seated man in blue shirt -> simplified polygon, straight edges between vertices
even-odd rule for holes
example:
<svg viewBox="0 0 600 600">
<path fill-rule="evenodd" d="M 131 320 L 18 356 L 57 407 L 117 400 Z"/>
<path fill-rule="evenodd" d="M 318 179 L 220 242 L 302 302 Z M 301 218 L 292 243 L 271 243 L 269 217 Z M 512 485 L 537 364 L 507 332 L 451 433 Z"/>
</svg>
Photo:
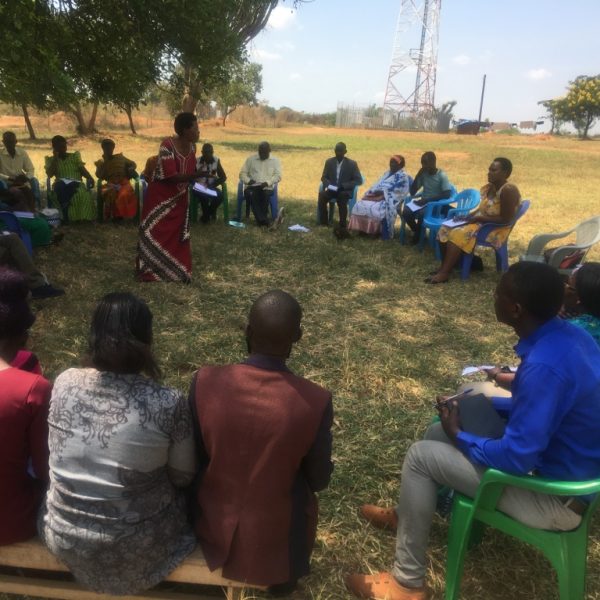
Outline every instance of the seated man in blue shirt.
<svg viewBox="0 0 600 600">
<path fill-rule="evenodd" d="M 427 544 L 439 486 L 447 486 L 471 497 L 475 495 L 483 473 L 489 467 L 518 475 L 532 474 L 553 479 L 576 481 L 597 478 L 600 468 L 600 350 L 590 335 L 580 328 L 557 317 L 563 298 L 564 286 L 558 272 L 545 263 L 520 262 L 511 266 L 501 279 L 496 289 L 495 308 L 497 319 L 513 328 L 519 337 L 515 350 L 521 361 L 512 387 L 513 401 L 503 435 L 497 439 L 481 437 L 461 430 L 458 404 L 452 400 L 449 408 L 438 397 L 440 422 L 430 427 L 423 441 L 416 442 L 409 448 L 403 464 L 399 503 L 394 510 L 368 505 L 362 507 L 361 514 L 376 527 L 396 529 L 396 556 L 391 572 L 373 576 L 351 575 L 345 580 L 349 588 L 357 596 L 393 600 L 421 600 L 425 598 L 424 582 Z M 544 495 L 508 486 L 500 499 L 498 509 L 520 522 L 539 529 L 566 531 L 576 528 L 586 507 L 583 499 Z"/>
<path fill-rule="evenodd" d="M 421 158 L 421 168 L 417 174 L 410 188 L 410 193 L 412 197 L 422 189 L 420 197 L 414 202 L 424 207 L 429 202 L 451 198 L 452 188 L 447 175 L 443 170 L 437 168 L 435 152 L 429 151 L 423 154 Z M 419 240 L 423 210 L 413 211 L 404 205 L 402 212 L 402 218 L 414 233 L 413 242 L 416 244 Z"/>
</svg>

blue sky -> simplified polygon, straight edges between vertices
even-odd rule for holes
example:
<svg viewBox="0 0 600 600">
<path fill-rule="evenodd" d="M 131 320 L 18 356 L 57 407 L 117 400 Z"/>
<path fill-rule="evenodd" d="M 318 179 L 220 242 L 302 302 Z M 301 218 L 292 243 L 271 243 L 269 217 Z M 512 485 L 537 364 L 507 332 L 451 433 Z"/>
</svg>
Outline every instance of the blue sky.
<svg viewBox="0 0 600 600">
<path fill-rule="evenodd" d="M 443 0 L 440 21 L 436 106 L 448 100 L 456 100 L 455 117 L 474 118 L 478 115 L 482 78 L 487 73 L 487 78 L 483 117 L 495 122 L 533 120 L 544 113 L 537 105 L 537 101 L 562 95 L 569 80 L 581 74 L 592 75 L 600 73 L 600 0 L 572 0 L 564 2 L 553 0 Z M 275 107 L 285 106 L 308 112 L 330 112 L 335 110 L 338 102 L 382 105 L 401 0 L 316 0 L 301 5 L 297 11 L 292 11 L 288 0 L 275 9 L 268 27 L 251 43 L 251 59 L 263 65 L 263 92 L 259 97 Z"/>
</svg>

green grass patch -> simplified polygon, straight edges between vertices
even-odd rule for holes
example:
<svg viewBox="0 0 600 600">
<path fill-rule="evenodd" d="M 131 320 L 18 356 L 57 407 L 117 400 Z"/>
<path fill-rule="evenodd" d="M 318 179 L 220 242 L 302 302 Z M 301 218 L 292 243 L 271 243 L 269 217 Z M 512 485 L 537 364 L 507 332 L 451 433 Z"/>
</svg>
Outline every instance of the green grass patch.
<svg viewBox="0 0 600 600">
<path fill-rule="evenodd" d="M 85 349 L 91 311 L 99 297 L 110 291 L 128 290 L 146 298 L 155 316 L 155 350 L 167 383 L 187 392 L 193 371 L 201 365 L 229 363 L 244 359 L 243 325 L 253 299 L 270 288 L 281 288 L 295 295 L 304 307 L 303 335 L 290 360 L 291 369 L 333 390 L 335 411 L 334 440 L 335 471 L 329 490 L 320 495 L 321 520 L 311 575 L 294 598 L 346 599 L 342 575 L 353 570 L 376 570 L 391 567 L 395 538 L 369 528 L 357 518 L 357 507 L 364 502 L 393 503 L 397 497 L 402 459 L 411 442 L 420 438 L 431 417 L 430 403 L 436 394 L 455 390 L 462 366 L 476 363 L 513 363 L 514 333 L 494 320 L 492 294 L 498 279 L 492 252 L 483 252 L 485 271 L 462 284 L 457 276 L 448 285 L 428 286 L 422 281 L 436 263 L 430 249 L 421 254 L 413 247 L 357 237 L 339 243 L 329 229 L 315 227 L 317 189 L 324 160 L 330 156 L 335 142 L 344 140 L 370 186 L 387 167 L 390 154 L 404 154 L 408 172 L 415 175 L 422 152 L 433 149 L 456 188 L 479 187 L 486 181 L 487 167 L 495 156 L 506 156 L 514 162 L 513 180 L 533 205 L 510 238 L 511 259 L 515 261 L 535 233 L 565 230 L 600 211 L 595 174 L 600 171 L 600 144 L 561 138 L 492 135 L 466 136 L 305 128 L 293 130 L 248 130 L 230 127 L 202 129 L 202 141 L 211 141 L 229 176 L 230 191 L 245 158 L 263 138 L 269 140 L 284 169 L 279 202 L 287 208 L 287 224 L 300 223 L 312 228 L 308 234 L 225 227 L 222 223 L 192 226 L 193 284 L 137 284 L 133 276 L 137 232 L 134 225 L 70 225 L 62 244 L 38 252 L 36 259 L 53 283 L 66 287 L 66 297 L 35 303 L 37 318 L 30 342 L 50 378 L 79 363 Z M 493 532 L 467 559 L 462 598 L 557 598 L 557 585 L 550 565 L 528 547 Z M 435 599 L 443 597 L 447 522 L 435 521 L 431 537 L 429 578 Z M 120 150 L 143 166 L 147 157 L 157 152 L 157 136 L 133 138 L 111 132 Z M 588 570 L 588 598 L 600 598 L 600 550 L 597 525 L 592 532 Z M 98 140 L 74 140 L 71 147 L 80 150 L 89 167 L 100 155 Z M 47 148 L 23 142 L 40 171 Z M 595 249 L 589 259 L 600 260 L 600 249 Z"/>
</svg>

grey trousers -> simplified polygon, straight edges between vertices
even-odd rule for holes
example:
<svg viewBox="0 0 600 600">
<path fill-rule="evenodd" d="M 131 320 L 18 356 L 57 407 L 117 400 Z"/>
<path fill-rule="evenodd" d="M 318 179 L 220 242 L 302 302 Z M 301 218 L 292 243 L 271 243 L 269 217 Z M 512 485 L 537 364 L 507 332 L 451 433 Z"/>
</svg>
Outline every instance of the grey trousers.
<svg viewBox="0 0 600 600">
<path fill-rule="evenodd" d="M 23 273 L 26 277 L 29 288 L 32 289 L 39 287 L 48 283 L 45 277 L 36 267 L 26 247 L 16 233 L 4 234 L 0 233 L 0 264 L 9 266 Z"/>
<path fill-rule="evenodd" d="M 403 463 L 399 502 L 397 509 L 398 519 L 395 560 L 392 573 L 399 582 L 408 587 L 421 587 L 424 583 L 426 568 L 426 552 L 430 529 L 435 511 L 439 486 L 448 486 L 470 497 L 474 497 L 485 468 L 472 463 L 452 444 L 443 431 L 440 423 L 436 423 L 427 430 L 424 440 L 416 442 L 409 449 Z M 582 518 L 564 505 L 559 498 L 516 488 L 508 487 L 499 500 L 498 509 L 526 525 L 541 529 L 564 531 L 577 528 Z"/>
</svg>

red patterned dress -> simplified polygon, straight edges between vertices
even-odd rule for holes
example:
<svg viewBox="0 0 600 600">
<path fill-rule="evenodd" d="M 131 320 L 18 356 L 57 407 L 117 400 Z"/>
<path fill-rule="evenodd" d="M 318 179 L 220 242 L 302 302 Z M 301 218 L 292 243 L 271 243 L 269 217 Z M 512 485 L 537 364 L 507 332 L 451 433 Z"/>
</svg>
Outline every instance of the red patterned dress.
<svg viewBox="0 0 600 600">
<path fill-rule="evenodd" d="M 138 278 L 143 281 L 176 281 L 188 283 L 191 281 L 191 254 L 188 209 L 189 205 L 187 182 L 173 183 L 167 179 L 180 174 L 192 175 L 195 171 L 195 146 L 185 157 L 178 152 L 171 137 L 161 143 L 157 164 L 147 190 L 147 196 L 144 202 L 139 232 L 138 252 L 136 264 Z"/>
</svg>

